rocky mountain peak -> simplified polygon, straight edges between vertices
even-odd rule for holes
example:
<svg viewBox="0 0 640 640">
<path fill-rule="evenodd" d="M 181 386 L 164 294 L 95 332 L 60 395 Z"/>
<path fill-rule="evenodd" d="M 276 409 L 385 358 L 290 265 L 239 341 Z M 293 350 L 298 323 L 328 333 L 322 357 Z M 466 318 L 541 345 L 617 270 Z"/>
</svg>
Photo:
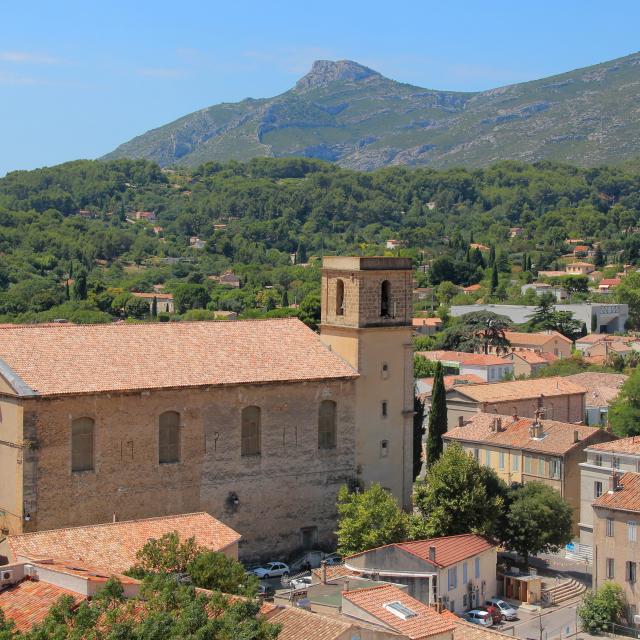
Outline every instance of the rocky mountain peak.
<svg viewBox="0 0 640 640">
<path fill-rule="evenodd" d="M 332 60 L 318 60 L 313 63 L 311 70 L 296 83 L 296 90 L 308 90 L 325 86 L 334 81 L 359 81 L 374 76 L 380 76 L 379 73 L 367 67 L 349 60 L 330 61 Z"/>
</svg>

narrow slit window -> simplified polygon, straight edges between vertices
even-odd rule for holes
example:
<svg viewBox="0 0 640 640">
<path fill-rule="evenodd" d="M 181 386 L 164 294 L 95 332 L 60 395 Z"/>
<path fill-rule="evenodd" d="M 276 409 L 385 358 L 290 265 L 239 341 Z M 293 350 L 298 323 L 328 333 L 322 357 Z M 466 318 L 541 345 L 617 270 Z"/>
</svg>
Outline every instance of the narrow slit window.
<svg viewBox="0 0 640 640">
<path fill-rule="evenodd" d="M 87 417 L 83 417 L 73 420 L 71 427 L 71 436 L 72 444 L 71 448 L 72 466 L 72 471 L 76 472 L 94 470 L 94 420 Z"/>
<path fill-rule="evenodd" d="M 173 411 L 168 411 L 161 414 L 159 418 L 159 464 L 165 464 L 180 462 L 180 414 Z"/>
</svg>

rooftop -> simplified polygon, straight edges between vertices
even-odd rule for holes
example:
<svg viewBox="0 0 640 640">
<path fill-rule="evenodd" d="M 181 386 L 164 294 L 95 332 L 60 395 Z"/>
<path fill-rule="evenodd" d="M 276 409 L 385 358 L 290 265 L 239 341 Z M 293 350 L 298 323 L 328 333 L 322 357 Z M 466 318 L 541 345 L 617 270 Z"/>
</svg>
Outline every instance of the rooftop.
<svg viewBox="0 0 640 640">
<path fill-rule="evenodd" d="M 296 318 L 252 320 L 232 322 L 193 322 L 85 325 L 62 324 L 53 326 L 21 325 L 0 329 L 0 372 L 20 395 L 59 395 L 253 383 L 286 382 L 357 377 L 356 371 L 321 342 L 319 336 Z"/>
<path fill-rule="evenodd" d="M 446 361 L 457 362 L 464 365 L 488 366 L 495 365 L 504 365 L 505 363 L 501 357 L 494 355 L 489 355 L 454 351 L 441 350 L 421 351 L 415 353 L 429 360 L 440 361 Z"/>
<path fill-rule="evenodd" d="M 323 268 L 341 270 L 381 270 L 385 271 L 390 270 L 412 270 L 411 258 L 373 256 L 368 257 L 358 256 L 324 256 L 322 264 Z"/>
<path fill-rule="evenodd" d="M 34 561 L 41 558 L 59 558 L 72 559 L 88 563 L 94 566 L 109 568 L 111 572 L 120 573 L 135 565 L 137 552 L 150 538 L 159 538 L 166 533 L 176 531 L 182 540 L 195 536 L 196 543 L 213 551 L 222 551 L 240 539 L 241 535 L 208 514 L 202 512 L 198 513 L 178 515 L 43 531 L 12 536 L 8 538 L 9 549 L 14 557 L 28 558 Z"/>
<path fill-rule="evenodd" d="M 597 451 L 621 454 L 640 455 L 640 436 L 633 436 L 612 441 L 592 445 L 587 449 Z"/>
<path fill-rule="evenodd" d="M 636 512 L 640 512 L 640 474 L 627 472 L 623 474 L 619 480 L 619 489 L 613 492 L 605 492 L 593 502 L 593 507 L 601 507 L 614 510 Z"/>
<path fill-rule="evenodd" d="M 412 597 L 394 585 L 383 585 L 342 593 L 343 598 L 390 628 L 412 640 L 417 640 L 448 632 L 452 632 L 455 627 L 453 621 L 440 615 L 433 609 Z M 404 618 L 392 612 L 389 605 L 397 602 L 404 611 L 408 610 L 408 617 Z"/>
<path fill-rule="evenodd" d="M 546 453 L 554 455 L 563 455 L 575 447 L 582 446 L 589 443 L 598 434 L 602 432 L 600 428 L 551 420 L 539 420 L 543 428 L 542 437 L 536 439 L 530 435 L 530 428 L 535 421 L 531 418 L 517 418 L 515 421 L 513 416 L 479 413 L 473 415 L 464 426 L 451 429 L 442 437 L 446 440 L 452 440 L 462 442 L 488 443 L 501 447 L 520 450 L 527 450 Z M 494 431 L 494 423 L 495 419 L 501 419 L 501 431 Z M 577 441 L 573 438 L 577 434 Z"/>
<path fill-rule="evenodd" d="M 173 294 L 169 293 L 165 293 L 155 292 L 151 293 L 141 292 L 134 292 L 131 294 L 135 297 L 146 299 L 151 299 L 155 298 L 158 300 L 173 300 Z"/>
<path fill-rule="evenodd" d="M 434 565 L 442 568 L 453 565 L 465 559 L 476 555 L 494 547 L 492 543 L 480 535 L 470 533 L 401 543 L 393 543 L 382 547 L 394 547 L 402 549 L 409 553 L 429 562 Z M 430 560 L 429 555 L 430 546 L 435 548 L 435 560 Z M 369 551 L 365 551 L 349 556 L 352 558 L 364 555 Z M 350 564 L 347 557 L 347 566 Z"/>
<path fill-rule="evenodd" d="M 277 610 L 268 617 L 270 623 L 283 625 L 277 640 L 331 640 L 345 638 L 344 634 L 351 632 L 349 637 L 360 637 L 355 626 L 340 619 L 306 611 L 298 607 L 284 607 Z"/>
<path fill-rule="evenodd" d="M 570 344 L 572 341 L 557 331 L 549 330 L 548 331 L 544 331 L 532 333 L 509 331 L 505 331 L 505 337 L 509 342 L 519 344 L 525 344 L 533 346 L 540 346 L 545 344 L 554 338 Z"/>
<path fill-rule="evenodd" d="M 587 391 L 582 386 L 572 383 L 561 377 L 551 377 L 547 378 L 520 380 L 480 385 L 466 385 L 462 387 L 456 387 L 456 391 L 475 401 L 488 403 L 537 398 L 543 395 L 550 397 L 572 394 L 583 394 Z"/>
<path fill-rule="evenodd" d="M 505 359 L 514 356 L 518 357 L 530 364 L 548 364 L 558 358 L 553 353 L 544 353 L 544 355 L 530 350 L 518 350 L 504 356 Z"/>
<path fill-rule="evenodd" d="M 473 374 L 461 374 L 459 375 L 447 375 L 443 376 L 444 384 L 446 389 L 452 388 L 460 385 L 476 383 L 481 384 L 487 383 L 484 379 L 477 375 Z M 418 378 L 425 386 L 433 386 L 434 377 Z"/>
<path fill-rule="evenodd" d="M 41 581 L 25 579 L 0 591 L 0 608 L 8 619 L 13 620 L 18 631 L 27 632 L 36 624 L 42 621 L 48 613 L 50 608 L 56 603 L 61 596 L 71 596 L 77 605 L 87 597 L 61 587 Z"/>
<path fill-rule="evenodd" d="M 564 377 L 573 382 L 587 389 L 586 400 L 587 406 L 602 406 L 609 405 L 619 394 L 622 386 L 629 377 L 623 374 L 616 374 L 592 372 L 585 372 Z"/>
<path fill-rule="evenodd" d="M 443 324 L 443 322 L 440 318 L 434 317 L 426 317 L 428 318 L 420 317 L 414 317 L 412 320 L 412 326 L 439 326 Z"/>
</svg>

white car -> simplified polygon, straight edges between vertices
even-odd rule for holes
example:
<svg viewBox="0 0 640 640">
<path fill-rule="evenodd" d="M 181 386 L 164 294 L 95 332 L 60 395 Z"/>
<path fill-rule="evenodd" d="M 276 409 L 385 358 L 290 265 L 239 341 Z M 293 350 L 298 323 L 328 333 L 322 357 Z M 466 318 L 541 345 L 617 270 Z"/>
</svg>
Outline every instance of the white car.
<svg viewBox="0 0 640 640">
<path fill-rule="evenodd" d="M 463 618 L 469 622 L 483 626 L 488 627 L 493 625 L 493 620 L 491 615 L 489 612 L 475 609 L 477 610 L 472 610 L 464 614 Z"/>
<path fill-rule="evenodd" d="M 516 620 L 518 615 L 518 611 L 511 605 L 503 600 L 499 598 L 493 598 L 486 602 L 489 605 L 495 606 L 501 613 L 504 619 L 509 621 Z"/>
<path fill-rule="evenodd" d="M 290 588 L 294 590 L 306 590 L 312 583 L 312 576 L 303 576 L 292 579 L 289 583 Z"/>
<path fill-rule="evenodd" d="M 343 562 L 342 556 L 335 554 L 332 555 L 328 556 L 324 559 L 324 561 L 327 566 L 332 566 L 341 565 Z"/>
<path fill-rule="evenodd" d="M 253 573 L 260 579 L 266 579 L 274 577 L 287 576 L 289 575 L 289 566 L 280 562 L 269 562 L 262 566 L 253 569 Z"/>
</svg>

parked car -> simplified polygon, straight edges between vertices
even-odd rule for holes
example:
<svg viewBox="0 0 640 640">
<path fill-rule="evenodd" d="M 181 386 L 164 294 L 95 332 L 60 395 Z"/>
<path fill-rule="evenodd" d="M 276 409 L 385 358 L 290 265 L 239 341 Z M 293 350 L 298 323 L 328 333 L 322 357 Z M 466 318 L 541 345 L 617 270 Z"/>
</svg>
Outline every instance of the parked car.
<svg viewBox="0 0 640 640">
<path fill-rule="evenodd" d="M 291 579 L 289 583 L 290 588 L 294 590 L 306 590 L 312 583 L 312 575 L 306 576 L 301 576 Z"/>
<path fill-rule="evenodd" d="M 274 593 L 274 589 L 270 586 L 266 584 L 261 583 L 258 587 L 257 597 L 260 599 L 268 599 L 272 597 Z"/>
<path fill-rule="evenodd" d="M 469 622 L 483 626 L 488 627 L 493 626 L 493 620 L 491 614 L 487 611 L 476 609 L 468 612 L 462 617 Z"/>
<path fill-rule="evenodd" d="M 328 556 L 324 559 L 325 564 L 328 566 L 332 566 L 341 565 L 343 562 L 343 557 L 337 554 L 333 554 Z"/>
<path fill-rule="evenodd" d="M 288 576 L 290 572 L 288 565 L 281 562 L 270 562 L 253 569 L 253 573 L 260 579 L 265 579 L 282 576 Z"/>
<path fill-rule="evenodd" d="M 518 615 L 518 611 L 511 605 L 503 600 L 499 598 L 491 598 L 486 604 L 497 607 L 500 611 L 504 619 L 509 621 L 516 620 Z"/>
</svg>

